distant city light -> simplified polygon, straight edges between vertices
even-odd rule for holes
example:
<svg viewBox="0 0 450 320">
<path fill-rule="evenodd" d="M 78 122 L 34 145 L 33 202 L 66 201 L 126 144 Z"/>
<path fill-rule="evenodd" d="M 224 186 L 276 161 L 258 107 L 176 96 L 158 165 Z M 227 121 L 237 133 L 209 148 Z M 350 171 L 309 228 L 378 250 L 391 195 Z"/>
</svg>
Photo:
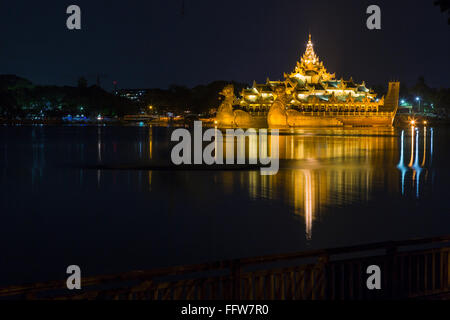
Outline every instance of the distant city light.
<svg viewBox="0 0 450 320">
<path fill-rule="evenodd" d="M 401 104 L 404 104 L 405 102 L 406 101 L 402 99 L 401 102 Z"/>
<path fill-rule="evenodd" d="M 415 120 L 411 120 L 410 122 L 413 127 L 415 124 Z"/>
<path fill-rule="evenodd" d="M 422 123 L 426 125 L 427 123 L 427 121 L 422 121 L 424 122 Z"/>
<path fill-rule="evenodd" d="M 416 97 L 416 101 L 420 101 L 420 97 Z"/>
</svg>

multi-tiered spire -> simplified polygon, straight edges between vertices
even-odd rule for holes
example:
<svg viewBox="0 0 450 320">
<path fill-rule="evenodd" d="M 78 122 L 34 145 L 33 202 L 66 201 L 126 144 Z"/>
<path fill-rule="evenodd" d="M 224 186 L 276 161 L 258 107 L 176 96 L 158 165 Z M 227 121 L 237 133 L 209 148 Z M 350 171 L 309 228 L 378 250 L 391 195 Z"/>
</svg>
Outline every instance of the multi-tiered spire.
<svg viewBox="0 0 450 320">
<path fill-rule="evenodd" d="M 306 64 L 315 64 L 319 62 L 319 59 L 317 55 L 315 54 L 313 46 L 311 39 L 311 34 L 309 34 L 309 39 L 307 45 L 306 50 L 302 58 L 301 57 L 301 62 L 305 63 Z"/>
<path fill-rule="evenodd" d="M 284 76 L 290 78 L 294 77 L 304 82 L 311 83 L 317 83 L 320 81 L 327 81 L 334 78 L 334 74 L 329 74 L 323 64 L 319 59 L 319 57 L 315 54 L 310 33 L 309 36 L 308 41 L 305 52 L 301 58 L 297 63 L 294 72 L 289 75 Z"/>
</svg>

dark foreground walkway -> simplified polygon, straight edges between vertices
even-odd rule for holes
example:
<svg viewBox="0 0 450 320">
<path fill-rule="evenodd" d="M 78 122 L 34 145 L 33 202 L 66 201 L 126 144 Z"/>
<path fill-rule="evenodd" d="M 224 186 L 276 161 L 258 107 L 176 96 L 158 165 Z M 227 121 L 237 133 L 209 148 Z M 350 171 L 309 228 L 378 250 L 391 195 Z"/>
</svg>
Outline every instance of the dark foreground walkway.
<svg viewBox="0 0 450 320">
<path fill-rule="evenodd" d="M 224 261 L 195 265 L 180 266 L 146 271 L 134 271 L 115 275 L 101 276 L 82 279 L 82 290 L 67 290 L 65 280 L 21 286 L 14 286 L 0 289 L 0 299 L 104 299 L 108 300 L 123 299 L 175 300 L 206 299 L 211 300 L 222 299 L 245 300 L 275 299 L 304 300 L 353 300 L 394 299 L 450 299 L 450 236 L 432 238 L 378 243 L 350 247 L 329 249 Z M 369 289 L 367 282 L 369 278 L 369 286 L 376 284 L 374 271 L 367 272 L 369 266 L 379 267 L 381 289 Z"/>
</svg>

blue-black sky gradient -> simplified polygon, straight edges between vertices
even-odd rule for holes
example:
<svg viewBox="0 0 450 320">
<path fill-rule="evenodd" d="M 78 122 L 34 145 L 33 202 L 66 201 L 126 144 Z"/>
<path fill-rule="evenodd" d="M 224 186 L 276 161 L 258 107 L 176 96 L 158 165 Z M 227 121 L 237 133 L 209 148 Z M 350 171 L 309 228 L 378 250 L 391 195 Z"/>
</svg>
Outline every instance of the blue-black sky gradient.
<svg viewBox="0 0 450 320">
<path fill-rule="evenodd" d="M 282 79 L 283 72 L 291 72 L 305 48 L 308 32 L 311 32 L 316 52 L 330 72 L 336 72 L 336 78 L 353 76 L 356 81 L 365 80 L 369 85 L 386 84 L 390 79 L 397 78 L 409 85 L 416 83 L 418 75 L 423 75 L 430 86 L 449 87 L 450 27 L 447 23 L 447 18 L 431 0 L 408 1 L 404 0 L 378 1 L 331 1 L 315 0 L 303 1 L 229 0 L 225 1 L 205 0 L 185 0 L 185 14 L 181 16 L 182 0 L 120 1 L 116 0 L 38 1 L 0 1 L 0 27 L 1 31 L 0 74 L 16 74 L 29 79 L 37 84 L 76 85 L 79 76 L 86 76 L 90 85 L 95 83 L 97 74 L 103 74 L 101 85 L 111 91 L 113 80 L 117 80 L 119 88 L 138 88 L 167 87 L 173 83 L 190 87 L 216 80 L 234 80 L 248 83 L 265 81 L 267 77 L 273 80 Z M 82 31 L 71 31 L 66 28 L 66 7 L 72 4 L 80 5 L 82 12 Z M 378 4 L 381 8 L 382 29 L 373 31 L 366 28 L 366 7 L 371 4 Z"/>
</svg>

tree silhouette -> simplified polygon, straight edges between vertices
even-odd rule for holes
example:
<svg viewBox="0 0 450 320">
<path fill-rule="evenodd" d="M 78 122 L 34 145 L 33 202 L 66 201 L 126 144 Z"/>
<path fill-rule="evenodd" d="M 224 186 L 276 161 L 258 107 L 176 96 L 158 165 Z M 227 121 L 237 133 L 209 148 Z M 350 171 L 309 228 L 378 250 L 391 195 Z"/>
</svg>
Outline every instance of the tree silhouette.
<svg viewBox="0 0 450 320">
<path fill-rule="evenodd" d="M 87 82 L 86 78 L 82 77 L 81 76 L 78 80 L 78 88 L 87 88 Z"/>
<path fill-rule="evenodd" d="M 441 12 L 446 12 L 449 17 L 448 18 L 448 23 L 450 26 L 450 0 L 438 0 L 434 2 L 434 5 L 439 6 L 441 10 Z"/>
</svg>

